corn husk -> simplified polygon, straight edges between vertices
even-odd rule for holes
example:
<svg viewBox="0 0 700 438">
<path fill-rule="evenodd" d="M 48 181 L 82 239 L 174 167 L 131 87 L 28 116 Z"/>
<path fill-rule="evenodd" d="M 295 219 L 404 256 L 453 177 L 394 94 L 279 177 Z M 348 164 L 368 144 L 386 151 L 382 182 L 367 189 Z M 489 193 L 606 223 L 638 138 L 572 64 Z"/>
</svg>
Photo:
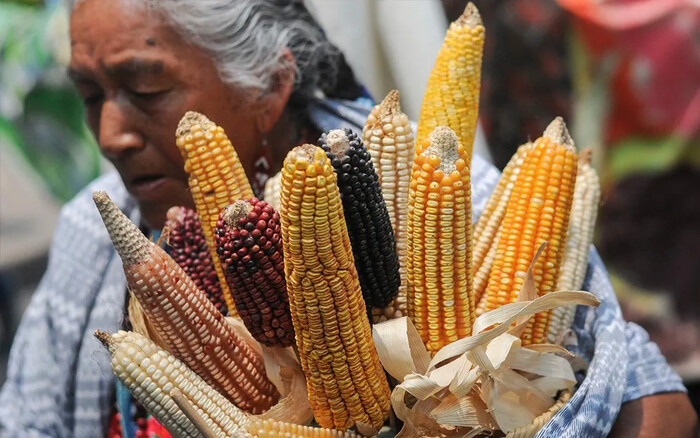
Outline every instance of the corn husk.
<svg viewBox="0 0 700 438">
<path fill-rule="evenodd" d="M 277 347 L 266 347 L 257 342 L 249 332 L 240 318 L 236 317 L 225 318 L 252 348 L 263 357 L 267 376 L 277 388 L 281 396 L 279 401 L 266 412 L 257 416 L 251 416 L 256 418 L 274 420 L 306 425 L 310 423 L 313 418 L 313 412 L 308 398 L 306 382 L 301 365 L 292 347 L 283 348 Z"/>
<path fill-rule="evenodd" d="M 372 331 L 382 366 L 400 383 L 392 393 L 392 406 L 398 418 L 404 421 L 404 427 L 396 437 L 443 436 L 474 436 L 480 433 L 499 430 L 507 434 L 513 432 L 520 436 L 535 429 L 531 425 L 555 405 L 558 396 L 572 391 L 576 382 L 570 361 L 571 354 L 560 346 L 545 344 L 522 347 L 519 336 L 533 314 L 565 305 L 575 304 L 597 306 L 600 302 L 594 295 L 583 291 L 561 291 L 538 297 L 532 273 L 533 260 L 517 302 L 508 304 L 480 316 L 473 324 L 473 335 L 446 345 L 431 359 L 411 321 L 405 317 L 376 324 Z"/>
</svg>

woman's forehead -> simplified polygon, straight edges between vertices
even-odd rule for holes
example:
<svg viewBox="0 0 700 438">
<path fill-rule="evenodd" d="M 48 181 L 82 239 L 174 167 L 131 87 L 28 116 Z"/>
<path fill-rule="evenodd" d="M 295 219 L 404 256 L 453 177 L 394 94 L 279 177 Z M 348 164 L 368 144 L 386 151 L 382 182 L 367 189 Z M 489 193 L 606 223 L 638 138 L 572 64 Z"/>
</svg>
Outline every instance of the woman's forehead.
<svg viewBox="0 0 700 438">
<path fill-rule="evenodd" d="M 162 63 L 157 59 L 181 51 L 186 46 L 179 34 L 174 31 L 162 14 L 136 0 L 81 0 L 71 13 L 71 45 L 73 58 L 79 60 L 87 58 L 97 59 L 107 68 L 113 65 L 122 65 L 126 67 L 145 67 L 152 69 L 162 68 Z M 147 65 L 141 66 L 126 61 L 133 58 L 148 60 Z"/>
</svg>

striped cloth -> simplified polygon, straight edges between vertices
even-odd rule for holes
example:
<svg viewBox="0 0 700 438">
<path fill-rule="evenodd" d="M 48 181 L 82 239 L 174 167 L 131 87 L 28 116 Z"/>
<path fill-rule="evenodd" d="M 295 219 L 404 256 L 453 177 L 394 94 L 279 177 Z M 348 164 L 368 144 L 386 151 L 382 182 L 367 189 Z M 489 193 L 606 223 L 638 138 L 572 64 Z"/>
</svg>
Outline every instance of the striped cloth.
<svg viewBox="0 0 700 438">
<path fill-rule="evenodd" d="M 113 405 L 115 385 L 109 364 L 109 355 L 92 334 L 97 329 L 114 331 L 120 328 L 124 310 L 126 284 L 121 264 L 91 198 L 92 191 L 105 190 L 122 210 L 135 222 L 139 223 L 139 211 L 116 173 L 110 173 L 93 182 L 62 209 L 50 251 L 48 268 L 24 316 L 11 351 L 7 380 L 0 393 L 0 437 L 104 437 Z M 574 322 L 575 342 L 570 348 L 590 362 L 586 377 L 581 376 L 580 386 L 570 401 L 538 435 L 555 437 L 604 436 L 610 430 L 622 403 L 652 394 L 685 390 L 679 377 L 672 370 L 641 328 L 624 321 L 604 267 L 596 252 L 592 250 L 585 287 L 599 297 L 603 303 L 596 309 L 579 308 Z M 367 106 L 351 105 L 335 101 L 326 101 L 312 109 L 311 116 L 321 130 L 347 126 L 359 131 L 367 113 Z M 475 155 L 472 166 L 472 197 L 474 214 L 480 214 L 499 177 L 499 171 Z"/>
</svg>

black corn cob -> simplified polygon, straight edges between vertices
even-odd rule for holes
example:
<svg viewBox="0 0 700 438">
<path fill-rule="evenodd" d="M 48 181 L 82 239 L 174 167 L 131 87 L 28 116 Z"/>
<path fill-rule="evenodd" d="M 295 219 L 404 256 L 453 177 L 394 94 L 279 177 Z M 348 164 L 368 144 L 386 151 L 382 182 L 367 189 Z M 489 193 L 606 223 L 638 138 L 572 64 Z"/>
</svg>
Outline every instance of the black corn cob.
<svg viewBox="0 0 700 438">
<path fill-rule="evenodd" d="M 193 209 L 182 206 L 170 207 L 167 213 L 166 225 L 167 233 L 167 241 L 170 247 L 169 254 L 193 281 L 200 290 L 204 291 L 207 297 L 223 315 L 228 315 L 228 310 L 223 293 L 202 228 L 198 213 Z"/>
<path fill-rule="evenodd" d="M 238 313 L 251 334 L 263 345 L 287 347 L 293 345 L 295 340 L 286 287 L 280 220 L 279 214 L 266 202 L 254 198 L 250 200 L 240 200 L 226 207 L 220 214 L 216 229 L 215 236 L 219 258 Z"/>
<path fill-rule="evenodd" d="M 382 196 L 377 174 L 374 169 L 369 152 L 365 148 L 360 137 L 347 127 L 345 130 L 332 130 L 322 134 L 319 144 L 329 158 L 337 176 L 344 213 L 363 296 L 368 309 L 374 307 L 382 308 L 388 305 L 397 294 L 400 283 L 398 257 L 396 253 L 394 234 L 385 202 Z"/>
</svg>

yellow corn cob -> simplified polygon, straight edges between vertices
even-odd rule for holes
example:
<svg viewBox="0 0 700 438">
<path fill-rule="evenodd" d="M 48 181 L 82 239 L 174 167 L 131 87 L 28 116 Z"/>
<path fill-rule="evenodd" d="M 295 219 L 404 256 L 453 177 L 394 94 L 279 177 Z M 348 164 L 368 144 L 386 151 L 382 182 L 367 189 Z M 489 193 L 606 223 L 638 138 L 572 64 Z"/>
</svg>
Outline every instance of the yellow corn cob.
<svg viewBox="0 0 700 438">
<path fill-rule="evenodd" d="M 535 265 L 534 278 L 540 296 L 555 290 L 564 248 L 576 176 L 576 151 L 562 118 L 556 118 L 547 128 L 542 137 L 537 140 L 525 156 L 506 208 L 497 249 L 488 282 L 486 310 L 492 310 L 504 304 L 516 301 L 528 268 L 536 251 L 543 242 L 547 242 L 547 246 Z M 548 312 L 534 316 L 522 336 L 523 344 L 541 343 L 547 334 Z"/>
<path fill-rule="evenodd" d="M 591 149 L 582 151 L 579 159 L 578 172 L 575 187 L 567 236 L 567 245 L 564 253 L 556 290 L 578 290 L 583 286 L 588 262 L 588 257 L 593 238 L 595 224 L 600 196 L 600 184 L 598 176 L 595 170 L 591 165 Z M 554 344 L 560 334 L 570 328 L 574 318 L 576 309 L 575 305 L 558 307 L 552 311 L 547 341 Z"/>
<path fill-rule="evenodd" d="M 214 232 L 220 212 L 228 205 L 239 199 L 248 199 L 253 197 L 252 189 L 234 148 L 223 129 L 201 114 L 191 111 L 186 113 L 180 121 L 176 133 L 176 143 L 185 161 L 184 169 L 189 175 L 189 186 L 202 226 L 204 233 L 225 298 L 230 315 L 236 315 L 235 306 L 216 252 L 216 244 L 214 240 Z"/>
<path fill-rule="evenodd" d="M 224 317 L 180 267 L 163 249 L 149 241 L 140 231 L 112 202 L 104 192 L 96 192 L 93 197 L 114 245 L 122 260 L 128 286 L 140 303 L 149 321 L 166 343 L 169 351 L 240 408 L 251 413 L 260 413 L 270 408 L 279 399 L 279 394 L 266 375 L 263 361 L 234 330 Z"/>
<path fill-rule="evenodd" d="M 504 169 L 501 177 L 498 182 L 474 228 L 473 267 L 474 283 L 473 287 L 476 304 L 476 316 L 480 316 L 484 312 L 486 305 L 486 297 L 485 293 L 492 264 L 495 257 L 500 229 L 507 204 L 524 158 L 533 143 L 527 143 L 520 146 Z"/>
<path fill-rule="evenodd" d="M 324 151 L 312 145 L 295 147 L 287 156 L 282 171 L 280 217 L 281 215 L 285 269 L 290 306 L 300 360 L 307 379 L 308 394 L 317 422 L 324 427 L 344 430 L 358 423 L 379 429 L 388 415 L 390 407 L 390 390 L 373 342 L 371 330 L 360 288 L 334 170 Z"/>
<path fill-rule="evenodd" d="M 401 283 L 397 297 L 384 309 L 373 309 L 373 315 L 376 322 L 392 318 L 397 318 L 406 315 L 406 282 L 405 259 L 406 237 L 406 217 L 412 160 L 414 149 L 413 131 L 408 118 L 401 110 L 398 90 L 391 90 L 380 105 L 375 106 L 369 116 L 363 130 L 363 141 L 371 156 L 379 181 L 395 235 L 396 249 L 399 258 Z"/>
<path fill-rule="evenodd" d="M 349 438 L 358 437 L 355 433 L 323 428 L 318 428 L 289 423 L 267 420 L 251 422 L 248 428 L 249 433 L 258 438 L 298 437 L 299 438 Z"/>
<path fill-rule="evenodd" d="M 448 343 L 470 335 L 474 317 L 474 298 L 472 293 L 471 250 L 471 187 L 467 153 L 452 130 L 446 127 L 439 127 L 431 134 L 428 146 L 415 156 L 410 186 L 407 233 L 407 250 L 406 257 L 408 314 L 430 352 L 434 353 Z"/>
<path fill-rule="evenodd" d="M 121 331 L 111 335 L 98 329 L 94 334 L 105 346 L 112 356 L 111 365 L 113 373 L 129 390 L 134 397 L 167 429 L 174 438 L 201 437 L 195 426 L 178 407 L 170 395 L 172 388 L 177 389 L 191 404 L 202 418 L 210 430 L 214 431 L 218 438 L 246 436 L 246 428 L 249 422 L 248 416 L 231 403 L 195 373 L 172 355 L 156 346 L 152 341 L 137 333 Z"/>
<path fill-rule="evenodd" d="M 268 179 L 265 185 L 263 196 L 263 200 L 273 207 L 277 211 L 279 211 L 280 203 L 281 176 L 281 172 L 279 172 Z"/>
<path fill-rule="evenodd" d="M 426 144 L 430 133 L 438 126 L 447 126 L 454 130 L 465 150 L 466 155 L 471 159 L 472 150 L 478 115 L 480 84 L 480 79 L 485 31 L 478 9 L 470 2 L 461 16 L 450 25 L 428 80 L 419 118 L 416 140 L 417 149 Z"/>
</svg>

